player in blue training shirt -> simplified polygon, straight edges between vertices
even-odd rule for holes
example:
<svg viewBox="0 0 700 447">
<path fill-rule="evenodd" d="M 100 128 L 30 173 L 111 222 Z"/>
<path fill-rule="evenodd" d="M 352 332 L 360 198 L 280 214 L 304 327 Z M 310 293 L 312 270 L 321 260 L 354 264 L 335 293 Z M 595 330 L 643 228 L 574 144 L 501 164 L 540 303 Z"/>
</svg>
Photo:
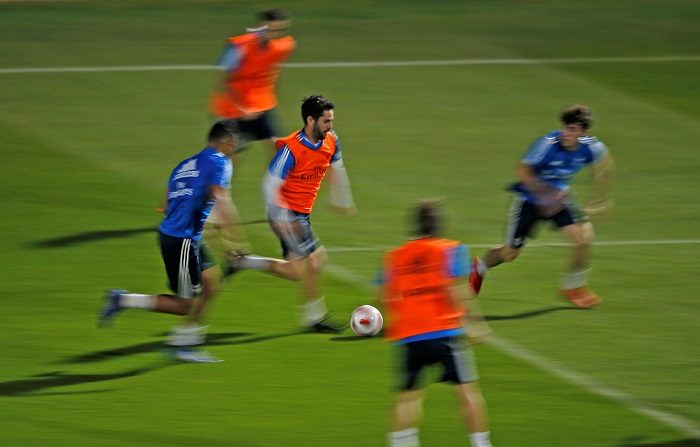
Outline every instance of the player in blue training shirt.
<svg viewBox="0 0 700 447">
<path fill-rule="evenodd" d="M 605 145 L 595 137 L 587 135 L 592 123 L 592 116 L 589 108 L 579 105 L 567 106 L 561 114 L 562 129 L 551 132 L 535 141 L 518 165 L 515 174 L 518 181 L 510 188 L 516 194 L 509 215 L 505 242 L 503 246 L 489 250 L 481 259 L 475 258 L 470 280 L 475 290 L 479 290 L 483 276 L 488 269 L 516 259 L 528 238 L 533 236 L 533 231 L 539 221 L 548 220 L 571 240 L 574 246 L 572 263 L 568 272 L 564 274 L 561 283 L 561 293 L 577 307 L 590 308 L 600 303 L 601 299 L 587 287 L 589 257 L 589 247 L 593 237 L 592 225 L 587 216 L 604 213 L 612 207 L 609 191 L 613 162 Z M 594 180 L 588 205 L 579 212 L 570 197 L 570 183 L 573 176 L 589 164 L 593 169 Z"/>
<path fill-rule="evenodd" d="M 216 202 L 222 238 L 233 238 L 235 234 L 233 223 L 233 205 L 229 194 L 232 172 L 231 156 L 238 143 L 237 126 L 232 122 L 217 122 L 211 129 L 208 136 L 208 146 L 197 154 L 180 162 L 171 173 L 168 184 L 165 216 L 159 227 L 160 248 L 170 287 L 175 294 L 148 295 L 132 293 L 118 289 L 108 291 L 105 304 L 98 314 L 98 324 L 105 325 L 111 322 L 119 312 L 126 308 L 139 308 L 165 313 L 187 316 L 187 323 L 175 328 L 171 333 L 168 345 L 177 346 L 176 355 L 181 360 L 203 362 L 219 361 L 205 352 L 191 348 L 204 343 L 203 315 L 217 288 L 219 280 L 219 272 L 202 239 L 203 227 Z"/>
</svg>

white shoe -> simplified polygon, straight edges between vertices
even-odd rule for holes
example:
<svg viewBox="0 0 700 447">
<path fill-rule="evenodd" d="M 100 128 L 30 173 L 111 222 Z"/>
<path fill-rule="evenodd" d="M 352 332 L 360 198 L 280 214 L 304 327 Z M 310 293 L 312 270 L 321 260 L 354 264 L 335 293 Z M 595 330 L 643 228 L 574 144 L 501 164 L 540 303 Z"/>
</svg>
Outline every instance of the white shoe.
<svg viewBox="0 0 700 447">
<path fill-rule="evenodd" d="M 186 362 L 197 363 L 219 363 L 225 361 L 212 355 L 205 350 L 188 348 L 180 348 L 175 350 L 174 357 L 179 360 Z"/>
</svg>

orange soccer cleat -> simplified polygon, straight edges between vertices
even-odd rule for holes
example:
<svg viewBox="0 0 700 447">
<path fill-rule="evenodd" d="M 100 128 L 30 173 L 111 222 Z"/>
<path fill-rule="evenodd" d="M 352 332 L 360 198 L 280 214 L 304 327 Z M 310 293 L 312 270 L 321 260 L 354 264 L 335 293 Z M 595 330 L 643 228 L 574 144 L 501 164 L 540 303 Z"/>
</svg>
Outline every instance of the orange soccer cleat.
<svg viewBox="0 0 700 447">
<path fill-rule="evenodd" d="M 566 299 L 579 308 L 593 308 L 602 302 L 601 298 L 593 292 L 590 288 L 584 286 L 573 289 L 563 290 L 562 288 L 561 292 Z"/>
<path fill-rule="evenodd" d="M 471 262 L 471 269 L 469 277 L 469 283 L 474 292 L 475 296 L 479 293 L 482 285 L 483 279 L 483 275 L 479 274 L 478 267 L 479 262 L 478 257 L 474 256 Z"/>
</svg>

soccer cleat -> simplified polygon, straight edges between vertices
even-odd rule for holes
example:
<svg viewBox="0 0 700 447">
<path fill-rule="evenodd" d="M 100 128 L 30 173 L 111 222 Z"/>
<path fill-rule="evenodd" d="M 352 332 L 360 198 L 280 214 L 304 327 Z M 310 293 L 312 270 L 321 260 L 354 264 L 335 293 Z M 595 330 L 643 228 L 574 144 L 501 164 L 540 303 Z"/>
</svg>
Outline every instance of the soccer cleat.
<svg viewBox="0 0 700 447">
<path fill-rule="evenodd" d="M 562 289 L 561 292 L 567 300 L 579 308 L 593 308 L 602 302 L 601 298 L 593 292 L 590 288 L 584 286 L 573 289 L 566 290 Z"/>
<path fill-rule="evenodd" d="M 129 293 L 125 290 L 119 289 L 109 289 L 105 294 L 103 307 L 98 311 L 97 320 L 97 325 L 101 327 L 110 325 L 118 313 L 123 309 L 120 304 L 120 298 L 122 294 Z"/>
<path fill-rule="evenodd" d="M 191 363 L 220 363 L 224 361 L 212 355 L 205 350 L 188 348 L 177 348 L 173 353 L 173 357 L 178 360 Z"/>
<path fill-rule="evenodd" d="M 222 269 L 224 278 L 227 278 L 235 274 L 244 269 L 243 265 L 243 261 L 245 257 L 249 255 L 249 252 L 245 250 L 237 250 L 230 253 L 230 257 L 229 261 Z"/>
<path fill-rule="evenodd" d="M 471 262 L 471 269 L 469 277 L 469 283 L 474 292 L 475 296 L 479 294 L 482 284 L 483 280 L 483 276 L 479 272 L 478 268 L 479 264 L 479 260 L 475 255 Z"/>
<path fill-rule="evenodd" d="M 328 320 L 331 314 L 327 315 L 321 320 L 309 326 L 308 329 L 311 332 L 330 334 L 338 334 L 344 331 L 347 327 L 347 325 L 339 325 L 331 324 Z"/>
</svg>

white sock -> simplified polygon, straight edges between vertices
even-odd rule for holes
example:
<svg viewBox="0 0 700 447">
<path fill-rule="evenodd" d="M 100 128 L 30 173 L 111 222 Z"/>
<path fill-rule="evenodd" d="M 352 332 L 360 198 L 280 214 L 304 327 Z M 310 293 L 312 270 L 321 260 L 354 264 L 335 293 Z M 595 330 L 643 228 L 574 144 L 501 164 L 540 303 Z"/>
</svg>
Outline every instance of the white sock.
<svg viewBox="0 0 700 447">
<path fill-rule="evenodd" d="M 561 282 L 561 288 L 564 290 L 570 290 L 578 288 L 587 285 L 588 279 L 588 274 L 591 269 L 588 269 L 575 272 L 569 272 L 562 275 Z"/>
<path fill-rule="evenodd" d="M 477 260 L 477 271 L 480 276 L 484 276 L 488 270 L 488 268 L 481 258 L 476 258 Z"/>
<path fill-rule="evenodd" d="M 490 433 L 488 432 L 478 432 L 469 434 L 470 442 L 472 447 L 491 447 L 490 437 Z"/>
<path fill-rule="evenodd" d="M 313 325 L 324 319 L 327 314 L 327 309 L 325 303 L 324 296 L 314 301 L 307 302 L 302 305 L 302 323 L 309 326 Z"/>
<path fill-rule="evenodd" d="M 148 295 L 131 293 L 122 294 L 119 299 L 119 303 L 121 307 L 131 308 L 154 309 L 156 302 L 156 297 L 152 295 Z"/>
<path fill-rule="evenodd" d="M 256 256 L 252 255 L 248 255 L 243 257 L 239 260 L 241 269 L 264 270 L 262 271 L 268 270 L 271 258 Z"/>
<path fill-rule="evenodd" d="M 420 443 L 418 435 L 418 428 L 409 428 L 404 430 L 389 433 L 389 443 L 390 447 L 420 447 Z"/>
<path fill-rule="evenodd" d="M 171 346 L 176 346 L 181 347 L 202 345 L 205 341 L 205 337 L 207 326 L 203 326 L 195 324 L 184 324 L 173 328 L 169 334 L 167 344 Z"/>
</svg>

